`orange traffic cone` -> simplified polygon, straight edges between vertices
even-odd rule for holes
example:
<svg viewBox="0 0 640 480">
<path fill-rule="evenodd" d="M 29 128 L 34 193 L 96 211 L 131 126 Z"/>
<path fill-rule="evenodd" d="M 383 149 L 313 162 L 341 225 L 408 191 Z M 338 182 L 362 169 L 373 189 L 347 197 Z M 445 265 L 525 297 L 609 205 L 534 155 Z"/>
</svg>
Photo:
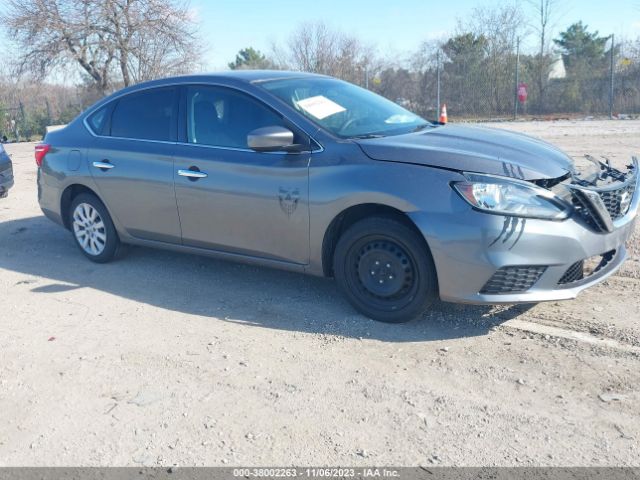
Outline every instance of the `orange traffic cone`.
<svg viewBox="0 0 640 480">
<path fill-rule="evenodd" d="M 448 120 L 447 115 L 447 111 L 446 104 L 445 102 L 442 106 L 439 118 L 439 122 L 443 124 L 446 124 Z"/>
</svg>

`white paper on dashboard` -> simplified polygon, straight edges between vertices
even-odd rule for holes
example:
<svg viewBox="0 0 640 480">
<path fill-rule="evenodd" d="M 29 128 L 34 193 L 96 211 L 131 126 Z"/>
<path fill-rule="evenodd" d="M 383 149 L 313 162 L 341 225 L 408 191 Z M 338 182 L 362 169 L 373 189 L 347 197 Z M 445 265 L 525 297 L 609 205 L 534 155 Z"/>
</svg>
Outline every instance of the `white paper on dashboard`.
<svg viewBox="0 0 640 480">
<path fill-rule="evenodd" d="M 319 96 L 310 97 L 296 102 L 299 107 L 303 109 L 314 117 L 320 120 L 335 114 L 346 110 L 345 108 L 329 99 L 321 95 Z"/>
</svg>

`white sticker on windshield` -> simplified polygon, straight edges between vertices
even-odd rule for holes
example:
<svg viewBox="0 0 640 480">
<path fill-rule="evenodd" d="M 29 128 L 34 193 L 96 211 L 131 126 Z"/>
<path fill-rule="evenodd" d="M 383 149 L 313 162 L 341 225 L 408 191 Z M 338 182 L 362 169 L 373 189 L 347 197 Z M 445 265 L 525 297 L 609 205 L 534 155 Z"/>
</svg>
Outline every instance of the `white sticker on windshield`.
<svg viewBox="0 0 640 480">
<path fill-rule="evenodd" d="M 319 96 L 310 97 L 296 102 L 298 106 L 314 117 L 320 120 L 335 114 L 345 111 L 346 109 L 340 105 L 321 95 Z"/>
<path fill-rule="evenodd" d="M 385 120 L 385 123 L 390 124 L 395 124 L 410 123 L 416 120 L 416 116 L 412 115 L 402 114 L 396 114 L 391 116 Z"/>
</svg>

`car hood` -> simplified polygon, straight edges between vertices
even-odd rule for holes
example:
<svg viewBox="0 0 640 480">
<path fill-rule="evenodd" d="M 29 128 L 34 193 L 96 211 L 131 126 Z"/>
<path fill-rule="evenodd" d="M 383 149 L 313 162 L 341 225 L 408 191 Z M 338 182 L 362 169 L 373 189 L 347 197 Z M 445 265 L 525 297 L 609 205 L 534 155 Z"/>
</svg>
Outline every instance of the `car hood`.
<svg viewBox="0 0 640 480">
<path fill-rule="evenodd" d="M 452 169 L 462 171 L 500 175 L 526 180 L 546 179 L 562 177 L 573 169 L 573 161 L 564 153 L 550 144 L 523 134 L 503 130 L 484 127 L 456 125 L 434 127 L 421 132 L 371 139 L 356 140 L 365 154 L 375 160 L 416 164 Z"/>
</svg>

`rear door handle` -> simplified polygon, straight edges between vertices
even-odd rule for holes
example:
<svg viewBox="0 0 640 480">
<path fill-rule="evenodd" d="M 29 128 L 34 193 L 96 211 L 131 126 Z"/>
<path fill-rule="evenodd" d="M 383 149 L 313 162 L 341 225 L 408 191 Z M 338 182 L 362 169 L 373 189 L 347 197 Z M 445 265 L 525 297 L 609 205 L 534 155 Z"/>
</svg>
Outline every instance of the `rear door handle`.
<svg viewBox="0 0 640 480">
<path fill-rule="evenodd" d="M 197 179 L 209 177 L 207 173 L 195 170 L 178 170 L 178 175 L 192 179 Z"/>
<path fill-rule="evenodd" d="M 92 165 L 97 168 L 104 170 L 108 170 L 114 168 L 115 166 L 107 161 L 94 161 Z"/>
</svg>

